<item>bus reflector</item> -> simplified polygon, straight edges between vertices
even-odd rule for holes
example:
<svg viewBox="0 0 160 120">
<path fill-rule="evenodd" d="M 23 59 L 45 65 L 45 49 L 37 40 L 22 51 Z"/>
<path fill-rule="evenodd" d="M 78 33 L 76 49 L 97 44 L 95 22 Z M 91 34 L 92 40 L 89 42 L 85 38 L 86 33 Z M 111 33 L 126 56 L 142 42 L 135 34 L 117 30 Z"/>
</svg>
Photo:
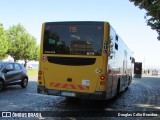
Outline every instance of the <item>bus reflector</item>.
<svg viewBox="0 0 160 120">
<path fill-rule="evenodd" d="M 42 75 L 42 71 L 40 71 L 39 70 L 38 75 Z"/>
<path fill-rule="evenodd" d="M 100 79 L 103 80 L 105 79 L 105 76 L 102 75 L 101 77 L 100 75 Z"/>
</svg>

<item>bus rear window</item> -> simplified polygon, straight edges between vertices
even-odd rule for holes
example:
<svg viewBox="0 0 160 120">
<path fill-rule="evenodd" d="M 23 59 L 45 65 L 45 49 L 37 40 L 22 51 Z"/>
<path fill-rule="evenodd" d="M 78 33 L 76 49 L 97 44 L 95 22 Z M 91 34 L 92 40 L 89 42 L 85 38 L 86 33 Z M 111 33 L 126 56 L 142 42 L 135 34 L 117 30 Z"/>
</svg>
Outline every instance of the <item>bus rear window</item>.
<svg viewBox="0 0 160 120">
<path fill-rule="evenodd" d="M 104 30 L 104 24 L 100 22 L 92 23 L 67 23 L 61 22 L 63 23 L 46 23 L 45 26 L 44 34 L 43 53 L 46 54 L 58 54 L 77 55 L 83 55 L 100 56 L 102 53 L 102 46 Z"/>
</svg>

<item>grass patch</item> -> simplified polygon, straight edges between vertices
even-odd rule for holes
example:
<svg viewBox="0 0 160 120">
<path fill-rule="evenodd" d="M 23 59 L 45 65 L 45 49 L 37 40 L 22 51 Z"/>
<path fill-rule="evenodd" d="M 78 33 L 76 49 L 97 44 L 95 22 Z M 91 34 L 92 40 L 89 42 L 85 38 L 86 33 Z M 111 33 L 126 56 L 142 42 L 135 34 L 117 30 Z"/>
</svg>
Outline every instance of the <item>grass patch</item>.
<svg viewBox="0 0 160 120">
<path fill-rule="evenodd" d="M 38 74 L 38 70 L 27 70 L 28 76 L 37 76 Z"/>
</svg>

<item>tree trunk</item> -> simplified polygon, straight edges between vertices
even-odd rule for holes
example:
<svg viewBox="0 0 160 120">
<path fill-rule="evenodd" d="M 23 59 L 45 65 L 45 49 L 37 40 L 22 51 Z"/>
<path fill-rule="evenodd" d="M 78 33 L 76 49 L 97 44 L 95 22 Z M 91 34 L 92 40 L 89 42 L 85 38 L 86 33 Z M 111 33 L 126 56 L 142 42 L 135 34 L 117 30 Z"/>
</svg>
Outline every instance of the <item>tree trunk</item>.
<svg viewBox="0 0 160 120">
<path fill-rule="evenodd" d="M 25 60 L 24 61 L 24 67 L 27 68 L 27 62 L 29 61 Z"/>
</svg>

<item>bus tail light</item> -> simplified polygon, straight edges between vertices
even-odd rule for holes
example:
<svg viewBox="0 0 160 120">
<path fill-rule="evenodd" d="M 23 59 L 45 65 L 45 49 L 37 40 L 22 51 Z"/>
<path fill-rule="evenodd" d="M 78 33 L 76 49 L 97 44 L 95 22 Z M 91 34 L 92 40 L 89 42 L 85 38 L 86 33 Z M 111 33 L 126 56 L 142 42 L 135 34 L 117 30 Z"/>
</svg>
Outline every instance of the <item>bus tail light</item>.
<svg viewBox="0 0 160 120">
<path fill-rule="evenodd" d="M 42 71 L 40 71 L 39 70 L 38 75 L 42 75 Z"/>
<path fill-rule="evenodd" d="M 101 80 L 105 80 L 105 76 L 103 75 L 101 75 L 100 78 Z"/>
<path fill-rule="evenodd" d="M 42 76 L 41 75 L 43 74 L 42 71 L 39 71 L 38 74 L 38 80 L 42 80 Z"/>
</svg>

